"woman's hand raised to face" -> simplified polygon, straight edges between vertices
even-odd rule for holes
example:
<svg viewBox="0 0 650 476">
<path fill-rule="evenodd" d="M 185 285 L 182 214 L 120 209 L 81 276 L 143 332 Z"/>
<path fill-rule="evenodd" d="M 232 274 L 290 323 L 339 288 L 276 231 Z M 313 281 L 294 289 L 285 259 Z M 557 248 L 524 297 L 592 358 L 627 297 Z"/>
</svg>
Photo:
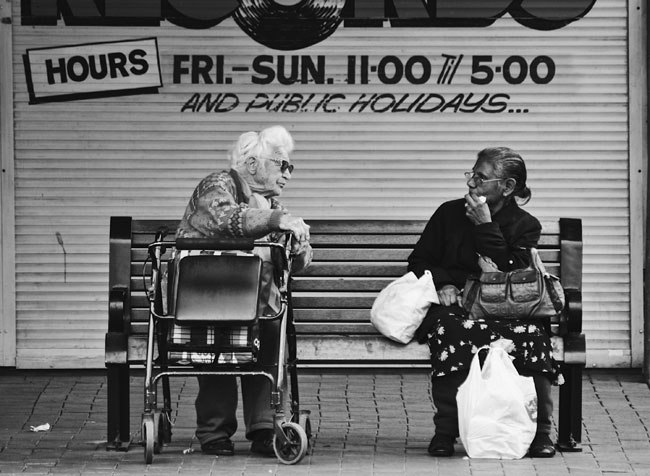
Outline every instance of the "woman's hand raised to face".
<svg viewBox="0 0 650 476">
<path fill-rule="evenodd" d="M 489 207 L 484 197 L 474 195 L 469 193 L 464 196 L 466 201 L 465 208 L 465 213 L 468 219 L 475 225 L 492 222 L 491 215 Z"/>
</svg>

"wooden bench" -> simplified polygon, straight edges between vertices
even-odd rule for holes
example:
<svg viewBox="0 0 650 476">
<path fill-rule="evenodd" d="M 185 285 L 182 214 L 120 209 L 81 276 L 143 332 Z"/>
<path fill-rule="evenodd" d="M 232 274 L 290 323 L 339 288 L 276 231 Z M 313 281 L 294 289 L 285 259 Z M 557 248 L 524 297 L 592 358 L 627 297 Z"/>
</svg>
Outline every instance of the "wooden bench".
<svg viewBox="0 0 650 476">
<path fill-rule="evenodd" d="M 378 292 L 390 282 L 406 272 L 406 260 L 427 222 L 419 220 L 309 220 L 314 257 L 312 265 L 292 279 L 292 302 L 298 342 L 298 368 L 331 369 L 428 369 L 430 358 L 428 346 L 413 342 L 405 346 L 382 337 L 369 322 L 370 309 Z M 157 231 L 165 229 L 172 238 L 179 221 L 132 219 L 128 217 L 112 217 L 110 227 L 109 286 L 109 317 L 105 359 L 108 377 L 108 449 L 127 449 L 130 441 L 129 420 L 129 367 L 142 365 L 145 359 L 148 304 L 142 276 L 149 271 L 146 261 L 148 244 L 152 242 Z M 581 288 L 582 284 L 582 232 L 580 219 L 561 219 L 544 223 L 539 249 L 548 271 L 561 277 L 567 300 L 567 307 L 561 318 L 552 324 L 554 353 L 562 364 L 565 381 L 559 391 L 558 447 L 564 451 L 580 451 L 582 416 L 582 373 L 585 363 L 585 339 L 582 328 Z"/>
</svg>

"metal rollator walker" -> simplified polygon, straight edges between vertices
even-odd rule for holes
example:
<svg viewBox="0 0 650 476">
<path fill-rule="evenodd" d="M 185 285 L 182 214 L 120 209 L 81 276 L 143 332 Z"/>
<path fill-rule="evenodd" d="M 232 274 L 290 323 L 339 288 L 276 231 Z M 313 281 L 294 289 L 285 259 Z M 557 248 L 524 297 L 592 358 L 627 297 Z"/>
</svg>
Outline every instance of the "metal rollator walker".
<svg viewBox="0 0 650 476">
<path fill-rule="evenodd" d="M 161 231 L 148 247 L 151 267 L 148 295 L 150 303 L 144 388 L 144 411 L 142 415 L 141 428 L 145 462 L 152 463 L 154 454 L 160 453 L 164 445 L 172 441 L 171 404 L 169 378 L 206 375 L 263 376 L 271 382 L 270 404 L 275 410 L 273 448 L 278 459 L 285 464 L 297 464 L 308 451 L 311 434 L 309 411 L 300 411 L 299 406 L 296 360 L 296 338 L 290 296 L 290 234 L 284 244 L 248 239 L 186 238 L 165 242 Z M 273 259 L 276 285 L 280 292 L 281 310 L 272 316 L 261 316 L 258 307 L 262 278 L 263 259 L 252 251 L 266 248 Z M 157 386 L 162 381 L 163 405 L 158 407 Z"/>
</svg>

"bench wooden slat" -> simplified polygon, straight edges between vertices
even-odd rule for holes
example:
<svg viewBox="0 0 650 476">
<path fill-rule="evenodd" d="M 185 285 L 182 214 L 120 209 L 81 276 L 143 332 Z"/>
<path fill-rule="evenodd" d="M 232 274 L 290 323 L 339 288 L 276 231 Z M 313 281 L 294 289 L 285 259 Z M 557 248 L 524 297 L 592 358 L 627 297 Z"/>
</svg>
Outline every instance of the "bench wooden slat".
<svg viewBox="0 0 650 476">
<path fill-rule="evenodd" d="M 408 258 L 412 251 L 412 247 L 401 249 L 392 249 L 370 248 L 365 249 L 351 248 L 314 248 L 313 262 L 326 261 L 398 261 L 406 264 Z M 539 253 L 541 258 L 544 263 L 559 262 L 559 249 L 541 249 Z"/>
<path fill-rule="evenodd" d="M 397 248 L 402 248 L 411 250 L 419 238 L 420 234 L 400 234 L 378 235 L 362 234 L 340 235 L 329 235 L 314 233 L 310 231 L 310 242 L 314 249 L 330 247 L 344 247 L 352 245 L 359 247 L 374 247 L 386 249 Z M 133 235 L 132 244 L 133 249 L 145 249 L 155 240 L 155 233 L 151 233 L 145 234 L 141 234 Z M 541 249 L 559 246 L 559 237 L 556 235 L 550 235 L 542 234 L 539 241 L 538 247 Z M 173 244 L 173 236 L 167 236 L 164 240 Z"/>
<path fill-rule="evenodd" d="M 132 261 L 131 273 L 132 277 L 136 279 L 142 280 L 143 273 L 148 280 L 151 275 L 151 261 L 143 262 L 138 262 Z"/>
<path fill-rule="evenodd" d="M 357 308 L 327 308 L 323 309 L 294 309 L 294 318 L 295 322 L 313 322 L 321 324 L 344 322 L 367 322 L 369 318 L 369 314 L 367 309 Z M 146 333 L 146 326 L 149 316 L 149 309 L 144 307 L 132 308 L 131 313 L 131 324 L 136 333 L 139 332 Z"/>
<path fill-rule="evenodd" d="M 146 247 L 144 248 L 132 248 L 131 252 L 131 256 L 132 262 L 141 262 L 143 263 L 148 260 L 148 251 Z M 168 247 L 162 255 L 161 257 L 163 261 L 168 261 L 172 256 L 172 248 Z"/>
<path fill-rule="evenodd" d="M 313 334 L 336 335 L 371 335 L 380 336 L 380 335 L 373 325 L 369 322 L 330 323 L 296 322 L 295 326 L 297 334 Z"/>
<path fill-rule="evenodd" d="M 428 346 L 412 342 L 406 345 L 391 341 L 380 336 L 374 337 L 357 336 L 351 337 L 312 335 L 298 335 L 298 359 L 303 367 L 331 368 L 342 367 L 348 368 L 353 367 L 361 368 L 366 367 L 376 368 L 377 364 L 381 364 L 381 368 L 398 367 L 429 368 L 430 356 Z M 138 334 L 130 337 L 128 344 L 128 351 L 129 361 L 135 364 L 141 364 L 145 361 L 146 351 L 146 338 Z M 560 362 L 564 361 L 564 347 L 560 338 L 552 338 L 553 344 L 553 356 Z"/>
<path fill-rule="evenodd" d="M 308 293 L 296 293 L 293 297 L 293 304 L 294 308 L 320 308 L 324 309 L 333 308 L 356 308 L 365 309 L 367 316 L 376 296 L 376 293 L 366 293 L 334 292 L 330 293 L 320 292 L 310 292 Z M 138 308 L 144 309 L 148 307 L 149 303 L 146 294 L 133 292 L 131 298 L 131 307 Z"/>
<path fill-rule="evenodd" d="M 343 277 L 348 276 L 400 276 L 407 271 L 406 263 L 385 262 L 381 263 L 375 262 L 314 262 L 306 269 L 297 274 L 297 276 L 339 276 Z"/>
<path fill-rule="evenodd" d="M 368 309 L 350 308 L 334 308 L 318 309 L 296 308 L 294 306 L 294 320 L 297 322 L 307 322 L 311 321 L 316 322 L 324 322 L 328 321 L 339 322 L 354 322 L 367 321 L 369 318 L 369 313 Z"/>
<path fill-rule="evenodd" d="M 143 282 L 142 277 L 132 277 L 131 282 L 131 288 L 132 292 L 144 292 L 145 288 L 145 284 Z M 147 285 L 149 281 L 147 279 Z"/>
<path fill-rule="evenodd" d="M 394 219 L 390 220 L 346 219 L 328 219 L 312 220 L 306 219 L 307 223 L 311 226 L 311 232 L 316 233 L 347 234 L 356 233 L 362 229 L 364 233 L 379 234 L 410 233 L 421 234 L 429 220 L 406 220 Z M 542 234 L 547 234 L 558 235 L 560 231 L 558 220 L 541 220 Z"/>
<path fill-rule="evenodd" d="M 416 361 L 428 363 L 430 359 L 430 352 L 427 345 L 421 345 L 416 342 L 404 345 L 379 336 L 374 337 L 366 336 L 345 336 L 303 335 L 300 339 L 298 349 L 298 359 L 306 364 L 324 361 L 335 364 L 348 360 L 355 361 L 367 361 L 371 360 L 384 361 Z"/>
<path fill-rule="evenodd" d="M 132 234 L 136 235 L 141 234 L 149 234 L 154 235 L 156 231 L 162 228 L 166 228 L 169 230 L 169 234 L 174 234 L 180 222 L 179 219 L 172 220 L 170 219 L 133 219 L 131 226 Z"/>
<path fill-rule="evenodd" d="M 396 261 L 405 262 L 412 250 L 411 248 L 396 249 L 366 248 L 368 249 L 350 248 L 314 248 L 314 261 Z M 132 262 L 144 262 L 148 260 L 148 252 L 146 248 L 134 248 L 131 250 Z M 166 252 L 162 255 L 162 259 L 166 261 L 170 259 L 172 255 L 171 248 L 167 248 Z"/>
<path fill-rule="evenodd" d="M 364 277 L 346 276 L 342 277 L 334 276 L 330 272 L 325 276 L 318 275 L 298 276 L 292 281 L 292 289 L 295 291 L 309 291 L 313 290 L 334 291 L 380 291 L 401 274 L 392 274 L 386 271 L 386 276 L 368 276 Z M 144 285 L 142 276 L 134 273 L 131 278 L 131 289 L 137 292 L 144 292 Z M 552 263 L 546 265 L 546 270 L 550 273 L 559 276 L 560 269 L 558 265 Z"/>
<path fill-rule="evenodd" d="M 394 261 L 405 263 L 412 250 L 411 248 L 395 249 L 369 248 L 364 249 L 352 248 L 314 248 L 313 262 L 328 261 L 378 261 L 383 262 Z M 540 249 L 540 257 L 545 264 L 554 263 L 558 263 L 560 251 L 557 249 Z M 131 257 L 132 263 L 140 263 L 144 264 L 148 259 L 148 252 L 146 248 L 133 248 L 131 251 Z M 167 261 L 171 259 L 172 253 L 171 248 L 167 248 L 166 252 L 162 256 L 163 261 Z"/>
<path fill-rule="evenodd" d="M 149 316 L 149 308 L 131 308 L 131 324 L 136 323 L 147 323 Z M 143 331 L 146 332 L 146 330 Z"/>
<path fill-rule="evenodd" d="M 390 221 L 384 220 L 355 220 L 323 219 L 321 220 L 306 220 L 311 227 L 310 233 L 317 234 L 351 235 L 363 230 L 363 233 L 382 235 L 397 234 L 421 234 L 427 221 L 421 220 L 394 220 Z"/>
<path fill-rule="evenodd" d="M 361 276 L 390 277 L 399 277 L 407 272 L 407 267 L 405 263 L 385 262 L 386 263 L 366 262 L 315 262 L 305 270 L 301 271 L 297 276 L 307 276 L 311 277 L 328 276 L 338 276 L 342 277 Z M 548 272 L 556 275 L 559 268 L 552 263 L 548 263 L 546 267 Z"/>
<path fill-rule="evenodd" d="M 292 290 L 295 294 L 301 291 L 314 291 L 318 290 L 325 291 L 358 291 L 379 292 L 395 279 L 392 277 L 384 277 L 380 278 L 374 277 L 365 278 L 350 277 L 346 278 L 332 277 L 296 277 L 292 282 Z"/>
<path fill-rule="evenodd" d="M 131 296 L 131 302 L 130 304 L 132 308 L 149 308 L 149 300 L 144 292 L 132 291 Z"/>
<path fill-rule="evenodd" d="M 305 366 L 326 362 L 334 366 L 338 364 L 359 362 L 360 363 L 374 361 L 378 362 L 393 363 L 397 362 L 429 365 L 430 359 L 430 352 L 427 344 L 419 344 L 415 341 L 404 345 L 379 336 L 375 337 L 369 336 L 331 336 L 315 334 L 299 336 L 298 358 Z M 555 359 L 559 361 L 564 361 L 564 348 L 561 337 L 552 337 L 553 354 Z"/>
<path fill-rule="evenodd" d="M 538 248 L 542 249 L 551 247 L 558 248 L 560 241 L 559 236 L 554 234 L 555 235 L 541 234 L 538 244 Z"/>
<path fill-rule="evenodd" d="M 404 247 L 413 248 L 419 238 L 420 234 L 414 235 L 366 235 L 362 234 L 340 235 L 324 235 L 313 233 L 310 229 L 310 242 L 314 248 L 330 246 L 338 246 L 343 247 L 353 245 L 357 246 L 374 247 L 383 246 L 387 248 Z M 559 247 L 559 237 L 556 235 L 548 235 L 542 234 L 538 243 L 538 248 Z"/>
<path fill-rule="evenodd" d="M 412 250 L 411 248 L 397 249 L 391 249 L 369 248 L 365 249 L 351 248 L 314 248 L 313 257 L 313 262 L 324 261 L 397 261 L 402 263 L 406 262 L 408 257 Z"/>
<path fill-rule="evenodd" d="M 153 231 L 149 233 L 140 233 L 132 235 L 132 246 L 135 248 L 147 248 L 151 243 L 155 241 L 156 233 L 157 232 Z M 164 241 L 168 241 L 173 244 L 175 232 L 173 229 L 172 232 L 162 239 Z"/>
<path fill-rule="evenodd" d="M 310 224 L 312 232 L 317 233 L 348 234 L 362 229 L 366 232 L 379 234 L 392 233 L 421 233 L 428 220 L 379 220 L 331 219 L 311 220 L 307 219 L 307 223 Z M 155 234 L 155 231 L 164 227 L 169 228 L 169 234 L 174 234 L 180 220 L 160 219 L 133 219 L 131 229 L 133 234 Z M 557 220 L 542 220 L 542 229 L 544 234 L 559 234 L 559 225 Z"/>
<path fill-rule="evenodd" d="M 294 294 L 292 301 L 295 309 L 302 308 L 321 308 L 325 309 L 332 308 L 365 308 L 366 312 L 368 313 L 376 297 L 376 293 L 366 293 L 360 292 L 356 293 L 340 292 L 333 292 L 329 293 L 323 292 L 305 292 Z"/>
<path fill-rule="evenodd" d="M 361 234 L 339 235 L 325 235 L 315 234 L 310 231 L 310 243 L 314 248 L 331 247 L 337 246 L 342 247 L 349 247 L 353 245 L 356 247 L 392 248 L 399 247 L 412 249 L 420 235 L 367 235 Z"/>
</svg>

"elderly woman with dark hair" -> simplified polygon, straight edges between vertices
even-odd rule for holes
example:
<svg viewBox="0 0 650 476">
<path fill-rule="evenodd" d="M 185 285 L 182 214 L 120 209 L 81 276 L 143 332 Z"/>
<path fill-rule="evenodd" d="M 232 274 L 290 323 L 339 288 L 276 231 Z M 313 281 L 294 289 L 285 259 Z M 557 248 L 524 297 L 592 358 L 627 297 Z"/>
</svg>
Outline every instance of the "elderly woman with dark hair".
<svg viewBox="0 0 650 476">
<path fill-rule="evenodd" d="M 506 147 L 484 149 L 480 152 L 472 171 L 466 173 L 468 192 L 463 198 L 443 203 L 432 216 L 408 259 L 408 269 L 420 277 L 427 270 L 431 271 L 441 305 L 433 305 L 416 334 L 419 342 L 429 342 L 432 356 L 432 391 L 436 412 L 434 417 L 435 433 L 427 451 L 433 456 L 451 456 L 454 452 L 454 443 L 459 433 L 456 397 L 458 388 L 467 376 L 471 361 L 478 348 L 500 339 L 508 339 L 514 342 L 514 363 L 520 373 L 534 378 L 538 400 L 537 432 L 529 450 L 530 457 L 552 457 L 556 453 L 550 438 L 552 411 L 551 382 L 559 377 L 558 367 L 553 358 L 548 330 L 539 321 L 478 321 L 469 319 L 462 307 L 462 289 L 469 274 L 482 271 L 477 257 L 489 258 L 502 272 L 529 266 L 530 248 L 537 246 L 541 231 L 540 221 L 519 207 L 530 200 L 531 192 L 526 183 L 527 177 L 525 162 L 519 154 Z"/>
</svg>

